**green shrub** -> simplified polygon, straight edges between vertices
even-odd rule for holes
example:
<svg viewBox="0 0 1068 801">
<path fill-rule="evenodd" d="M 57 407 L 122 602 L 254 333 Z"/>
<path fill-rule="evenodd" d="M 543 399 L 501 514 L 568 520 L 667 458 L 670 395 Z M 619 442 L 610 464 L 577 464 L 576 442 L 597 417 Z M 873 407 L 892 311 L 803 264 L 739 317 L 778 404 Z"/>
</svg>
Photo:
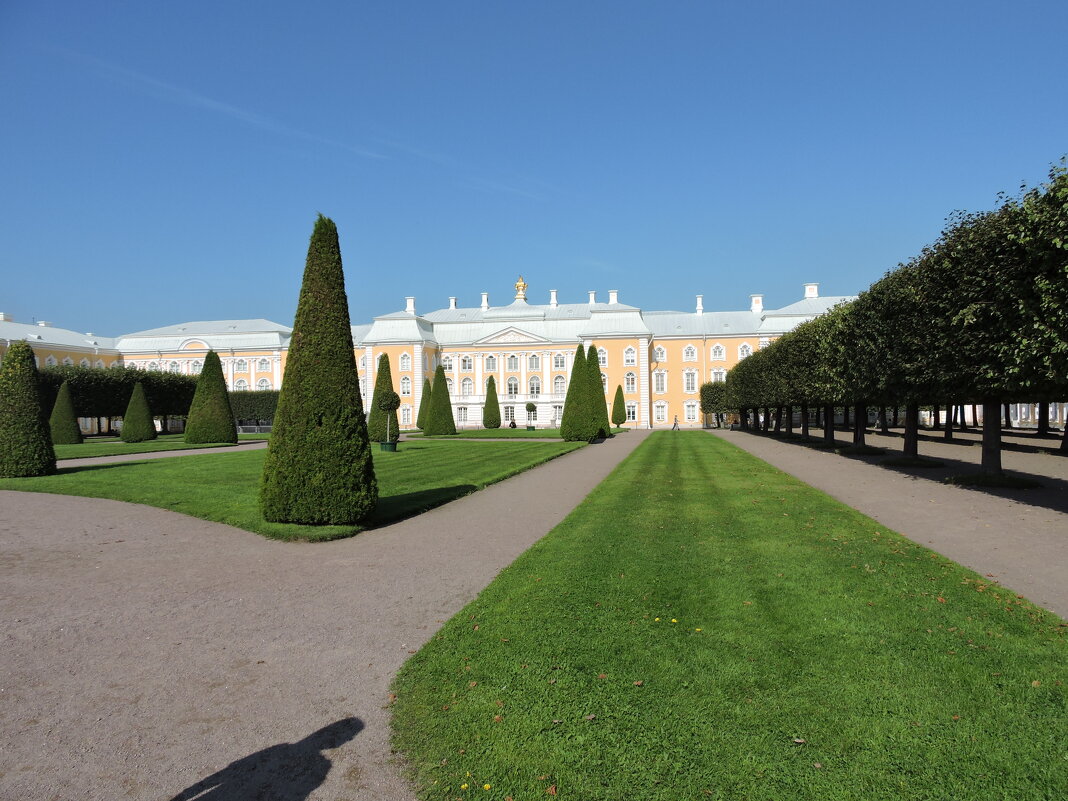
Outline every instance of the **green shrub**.
<svg viewBox="0 0 1068 801">
<path fill-rule="evenodd" d="M 397 441 L 399 437 L 399 426 L 396 408 L 388 412 L 382 409 L 377 401 L 386 391 L 395 393 L 388 354 L 382 354 L 378 360 L 378 368 L 374 391 L 373 400 L 367 423 L 369 440 L 373 442 Z"/>
<path fill-rule="evenodd" d="M 448 386 L 443 366 L 439 364 L 436 370 L 432 387 L 430 406 L 423 430 L 427 435 L 440 435 L 455 434 L 456 432 Z"/>
<path fill-rule="evenodd" d="M 617 384 L 617 389 L 614 397 L 612 409 L 611 421 L 615 427 L 621 426 L 625 423 L 627 418 L 625 401 L 622 386 Z"/>
<path fill-rule="evenodd" d="M 498 429 L 501 425 L 501 416 L 499 402 L 497 394 L 494 376 L 490 375 L 487 382 L 486 399 L 483 412 L 483 427 L 487 429 Z"/>
<path fill-rule="evenodd" d="M 264 465 L 260 501 L 266 521 L 311 524 L 354 524 L 371 514 L 377 505 L 378 491 L 356 367 L 337 229 L 332 221 L 319 214 L 311 239 L 272 436 Z"/>
<path fill-rule="evenodd" d="M 137 382 L 134 386 L 127 407 L 123 416 L 123 423 L 121 433 L 121 438 L 124 442 L 133 443 L 156 439 L 157 433 L 152 414 L 142 382 Z"/>
<path fill-rule="evenodd" d="M 384 418 L 386 422 L 386 428 L 382 442 L 396 442 L 399 438 L 399 430 L 393 426 L 397 421 L 396 412 L 401 404 L 401 398 L 392 388 L 387 386 L 374 396 L 374 403 L 377 408 L 384 412 Z"/>
<path fill-rule="evenodd" d="M 424 382 L 423 390 L 420 399 L 419 409 L 417 413 L 416 426 L 421 430 L 425 427 L 426 417 L 429 411 L 432 392 L 432 387 L 429 377 Z"/>
<path fill-rule="evenodd" d="M 135 383 L 142 382 L 149 405 L 156 414 L 167 416 L 184 416 L 188 414 L 197 383 L 196 377 L 161 371 L 144 371 L 128 366 L 97 368 L 59 365 L 42 369 L 39 378 L 44 408 L 49 409 L 53 407 L 60 387 L 65 380 L 69 383 L 73 405 L 82 417 L 121 417 L 125 412 Z"/>
<path fill-rule="evenodd" d="M 56 471 L 56 461 L 48 424 L 41 402 L 38 375 L 32 349 L 25 341 L 13 341 L 0 366 L 0 477 L 16 478 L 49 475 Z"/>
<path fill-rule="evenodd" d="M 254 420 L 269 424 L 273 421 L 276 412 L 279 394 L 279 390 L 255 390 L 253 391 L 236 392 L 229 395 L 229 401 L 235 420 Z"/>
<path fill-rule="evenodd" d="M 585 350 L 580 342 L 576 349 L 565 401 L 560 427 L 561 436 L 564 441 L 588 441 L 588 406 L 586 399 L 587 376 Z"/>
<path fill-rule="evenodd" d="M 202 370 L 197 380 L 196 390 L 191 404 L 184 439 L 188 443 L 237 442 L 237 430 L 228 392 L 219 357 L 213 350 L 209 350 L 205 357 Z"/>
<path fill-rule="evenodd" d="M 71 396 L 69 383 L 65 380 L 60 387 L 49 420 L 50 433 L 53 444 L 81 444 L 83 440 Z"/>
<path fill-rule="evenodd" d="M 595 346 L 591 343 L 588 350 L 586 361 L 589 378 L 588 391 L 588 399 L 590 419 L 590 430 L 592 434 L 588 437 L 588 441 L 611 436 L 611 426 L 609 421 L 606 398 L 605 387 L 601 379 L 601 374 L 598 356 Z"/>
</svg>

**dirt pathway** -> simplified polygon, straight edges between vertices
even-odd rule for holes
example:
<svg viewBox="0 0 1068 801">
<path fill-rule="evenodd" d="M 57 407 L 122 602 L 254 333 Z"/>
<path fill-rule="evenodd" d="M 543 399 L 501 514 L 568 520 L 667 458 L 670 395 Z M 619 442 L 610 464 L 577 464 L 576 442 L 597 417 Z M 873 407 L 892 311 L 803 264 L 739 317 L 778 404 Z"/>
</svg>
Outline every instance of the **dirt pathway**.
<svg viewBox="0 0 1068 801">
<path fill-rule="evenodd" d="M 389 755 L 388 686 L 396 670 L 444 622 L 561 519 L 645 438 L 646 432 L 632 432 L 566 456 L 411 520 L 334 543 L 310 544 L 272 542 L 247 532 L 152 508 L 105 500 L 0 491 L 0 798 L 6 801 L 194 798 L 212 783 L 219 801 L 409 799 L 412 793 Z M 257 795 L 260 786 L 273 786 L 273 795 Z"/>
</svg>

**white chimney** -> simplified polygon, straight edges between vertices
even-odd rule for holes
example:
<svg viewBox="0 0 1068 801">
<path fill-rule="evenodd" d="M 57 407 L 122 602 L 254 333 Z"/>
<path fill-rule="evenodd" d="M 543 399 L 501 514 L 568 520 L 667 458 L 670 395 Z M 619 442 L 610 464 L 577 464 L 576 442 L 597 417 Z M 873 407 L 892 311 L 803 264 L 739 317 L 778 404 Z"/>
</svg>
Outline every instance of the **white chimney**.
<svg viewBox="0 0 1068 801">
<path fill-rule="evenodd" d="M 558 308 L 557 289 L 551 289 L 550 292 L 550 304 L 549 304 L 551 308 Z"/>
<path fill-rule="evenodd" d="M 457 298 L 453 296 L 449 296 L 449 309 L 454 311 L 457 307 Z"/>
<path fill-rule="evenodd" d="M 14 322 L 14 318 L 11 314 L 0 312 L 0 321 Z"/>
<path fill-rule="evenodd" d="M 592 305 L 596 303 L 596 291 L 592 289 L 589 293 L 589 304 Z"/>
<path fill-rule="evenodd" d="M 38 327 L 48 327 L 52 326 L 52 323 L 48 321 L 44 321 L 42 320 L 37 322 Z"/>
<path fill-rule="evenodd" d="M 696 315 L 703 315 L 703 295 L 696 295 Z"/>
<path fill-rule="evenodd" d="M 818 283 L 806 283 L 804 286 L 804 298 L 818 298 Z"/>
<path fill-rule="evenodd" d="M 618 304 L 618 290 L 609 290 L 609 304 Z"/>
<path fill-rule="evenodd" d="M 405 298 L 406 302 L 406 307 L 405 311 L 410 314 L 416 314 L 415 305 L 415 298 L 411 296 Z"/>
<path fill-rule="evenodd" d="M 483 311 L 488 310 L 489 306 L 488 296 L 488 292 L 481 292 L 481 308 Z"/>
<path fill-rule="evenodd" d="M 754 294 L 749 297 L 751 297 L 751 311 L 754 313 L 762 313 L 763 309 L 763 294 Z"/>
</svg>

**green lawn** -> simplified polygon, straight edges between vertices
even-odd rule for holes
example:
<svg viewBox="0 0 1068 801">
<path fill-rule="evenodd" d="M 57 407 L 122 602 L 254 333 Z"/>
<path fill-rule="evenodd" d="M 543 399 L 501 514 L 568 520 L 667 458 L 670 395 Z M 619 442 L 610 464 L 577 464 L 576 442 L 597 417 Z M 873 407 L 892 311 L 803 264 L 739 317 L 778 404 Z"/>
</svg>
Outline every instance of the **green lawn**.
<svg viewBox="0 0 1068 801">
<path fill-rule="evenodd" d="M 265 522 L 260 515 L 258 503 L 259 482 L 266 450 L 184 456 L 149 461 L 63 468 L 56 475 L 36 478 L 0 479 L 0 489 L 46 492 L 115 499 L 161 507 L 208 520 L 222 522 L 278 539 L 327 540 L 350 536 L 364 529 L 415 515 L 581 447 L 575 443 L 459 443 L 430 441 L 401 444 L 397 453 L 374 453 L 380 492 L 379 504 L 375 517 L 362 526 L 306 526 Z"/>
<path fill-rule="evenodd" d="M 560 437 L 560 430 L 556 428 L 543 428 L 529 431 L 522 427 L 514 429 L 503 427 L 498 429 L 471 429 L 460 431 L 455 435 L 444 435 L 428 437 L 426 439 L 513 439 L 536 438 L 548 439 Z M 404 435 L 408 438 L 415 438 L 424 437 L 422 432 Z M 628 429 L 614 428 L 613 433 L 623 433 Z"/>
<path fill-rule="evenodd" d="M 514 563 L 405 665 L 395 682 L 394 744 L 407 754 L 423 798 L 543 799 L 549 796 L 585 801 L 631 799 L 872 800 L 1056 799 L 1068 789 L 1067 624 L 988 580 L 911 542 L 732 446 L 702 432 L 655 433 L 562 523 Z"/>
<path fill-rule="evenodd" d="M 183 434 L 160 435 L 154 440 L 137 443 L 126 443 L 118 438 L 94 438 L 77 445 L 54 445 L 57 460 L 79 458 L 144 453 L 163 451 L 220 447 L 232 447 L 227 443 L 205 444 L 185 444 Z"/>
</svg>

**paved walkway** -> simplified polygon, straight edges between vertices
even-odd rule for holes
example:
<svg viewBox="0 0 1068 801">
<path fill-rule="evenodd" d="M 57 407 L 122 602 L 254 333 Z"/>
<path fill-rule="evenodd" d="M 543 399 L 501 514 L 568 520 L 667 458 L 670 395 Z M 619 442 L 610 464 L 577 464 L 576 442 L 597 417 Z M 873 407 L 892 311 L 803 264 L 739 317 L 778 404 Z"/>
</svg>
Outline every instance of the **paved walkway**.
<svg viewBox="0 0 1068 801">
<path fill-rule="evenodd" d="M 900 470 L 876 466 L 876 461 L 901 452 L 901 436 L 868 435 L 868 444 L 888 449 L 884 456 L 857 458 L 809 448 L 790 441 L 738 431 L 712 432 L 904 535 L 1028 597 L 1033 602 L 1068 619 L 1068 458 L 1047 452 L 1029 452 L 1034 440 L 1012 438 L 1029 451 L 1003 451 L 1003 466 L 1008 470 L 1033 477 L 1043 483 L 1043 488 L 1027 490 L 988 490 L 968 489 L 940 483 L 943 476 L 975 472 L 981 454 L 974 434 L 949 442 L 924 439 L 920 444 L 921 455 L 945 461 L 945 468 Z M 845 431 L 836 433 L 841 447 L 852 443 Z M 1057 442 L 1046 441 L 1047 447 L 1056 448 Z"/>
<path fill-rule="evenodd" d="M 217 782 L 212 799 L 243 801 L 259 798 L 403 801 L 414 797 L 389 754 L 388 687 L 399 666 L 504 568 L 553 527 L 645 438 L 646 432 L 631 432 L 596 446 L 588 447 L 410 520 L 331 543 L 310 544 L 273 542 L 250 533 L 156 509 L 106 500 L 0 491 L 0 799 L 25 801 L 193 798 Z M 256 795 L 257 780 L 282 795 Z"/>
</svg>

